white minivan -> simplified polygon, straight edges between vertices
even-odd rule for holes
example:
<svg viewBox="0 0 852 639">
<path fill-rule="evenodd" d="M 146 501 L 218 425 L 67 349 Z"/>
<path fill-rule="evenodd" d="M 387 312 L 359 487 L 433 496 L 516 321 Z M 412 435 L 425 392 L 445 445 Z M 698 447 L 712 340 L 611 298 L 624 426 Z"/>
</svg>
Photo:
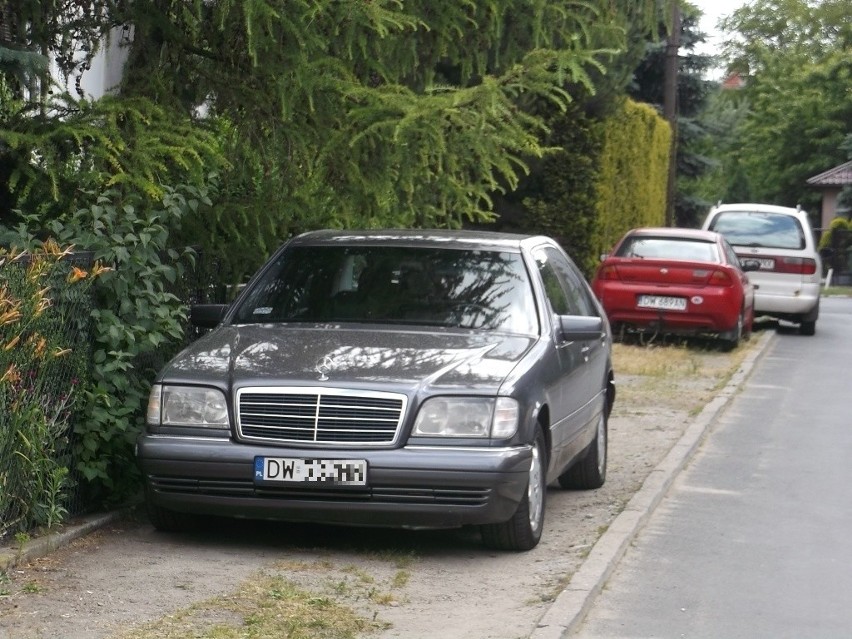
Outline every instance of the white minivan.
<svg viewBox="0 0 852 639">
<path fill-rule="evenodd" d="M 764 315 L 799 324 L 799 332 L 803 335 L 814 335 L 818 316 L 822 269 L 821 261 L 808 215 L 802 209 L 755 203 L 721 204 L 711 209 L 703 225 L 703 229 L 718 232 L 725 236 L 741 260 L 758 260 L 761 269 L 749 273 L 749 279 L 755 286 L 754 308 L 756 316 Z"/>
</svg>

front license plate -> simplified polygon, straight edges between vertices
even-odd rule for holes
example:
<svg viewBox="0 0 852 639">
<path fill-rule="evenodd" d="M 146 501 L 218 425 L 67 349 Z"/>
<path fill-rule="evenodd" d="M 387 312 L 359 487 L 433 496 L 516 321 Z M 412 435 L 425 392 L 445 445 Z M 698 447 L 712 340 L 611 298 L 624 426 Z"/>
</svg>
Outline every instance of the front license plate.
<svg viewBox="0 0 852 639">
<path fill-rule="evenodd" d="M 637 306 L 641 308 L 649 308 L 667 310 L 686 310 L 687 306 L 687 302 L 686 298 L 647 295 L 640 295 L 638 299 Z"/>
<path fill-rule="evenodd" d="M 318 483 L 323 483 L 335 485 L 358 486 L 367 485 L 367 460 L 314 459 L 269 457 L 255 457 L 254 482 Z"/>
</svg>

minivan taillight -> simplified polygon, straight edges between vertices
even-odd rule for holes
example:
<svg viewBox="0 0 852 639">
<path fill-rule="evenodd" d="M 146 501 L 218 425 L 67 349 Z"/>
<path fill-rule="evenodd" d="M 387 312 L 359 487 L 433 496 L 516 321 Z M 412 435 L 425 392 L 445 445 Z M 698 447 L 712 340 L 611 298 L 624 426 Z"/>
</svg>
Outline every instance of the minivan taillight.
<svg viewBox="0 0 852 639">
<path fill-rule="evenodd" d="M 775 259 L 775 272 L 804 275 L 812 275 L 816 273 L 816 261 L 810 258 L 788 257 L 784 257 Z"/>
</svg>

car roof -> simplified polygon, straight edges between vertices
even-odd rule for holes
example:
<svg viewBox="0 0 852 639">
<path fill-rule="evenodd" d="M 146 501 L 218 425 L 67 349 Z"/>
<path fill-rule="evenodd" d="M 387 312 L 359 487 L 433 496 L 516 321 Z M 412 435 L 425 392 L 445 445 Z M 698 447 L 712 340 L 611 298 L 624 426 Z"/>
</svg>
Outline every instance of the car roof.
<svg viewBox="0 0 852 639">
<path fill-rule="evenodd" d="M 720 237 L 719 233 L 689 228 L 663 227 L 645 227 L 633 229 L 626 234 L 629 235 L 644 235 L 677 239 L 699 240 L 711 242 L 717 242 Z"/>
<path fill-rule="evenodd" d="M 476 248 L 496 250 L 520 250 L 523 246 L 544 243 L 555 245 L 555 241 L 544 236 L 473 230 L 415 229 L 345 230 L 332 230 L 328 229 L 306 232 L 290 240 L 290 246 L 303 245 L 370 244 L 392 244 L 402 246 L 419 246 L 465 248 Z"/>
<path fill-rule="evenodd" d="M 726 211 L 761 212 L 791 215 L 798 217 L 807 215 L 805 211 L 799 208 L 776 205 L 757 203 L 730 203 L 728 204 L 720 204 L 711 208 L 711 213 Z"/>
</svg>

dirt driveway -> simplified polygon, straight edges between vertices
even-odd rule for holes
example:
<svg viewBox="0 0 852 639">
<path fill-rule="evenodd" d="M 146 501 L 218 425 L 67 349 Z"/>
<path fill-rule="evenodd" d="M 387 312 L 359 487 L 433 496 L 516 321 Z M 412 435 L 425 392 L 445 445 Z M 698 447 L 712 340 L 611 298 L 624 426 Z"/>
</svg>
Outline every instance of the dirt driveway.
<svg viewBox="0 0 852 639">
<path fill-rule="evenodd" d="M 701 348 L 616 346 L 615 362 L 618 397 L 610 425 L 610 457 L 607 483 L 598 491 L 576 492 L 550 487 L 545 531 L 540 546 L 527 553 L 498 553 L 483 549 L 475 531 L 404 531 L 212 520 L 205 531 L 191 534 L 157 533 L 141 515 L 121 520 L 75 541 L 45 557 L 15 567 L 0 575 L 0 639 L 92 639 L 120 637 L 200 637 L 193 632 L 156 633 L 145 629 L 151 621 L 190 619 L 189 628 L 213 620 L 243 627 L 248 621 L 230 605 L 241 591 L 271 575 L 280 576 L 327 602 L 344 605 L 368 621 L 370 629 L 362 634 L 380 639 L 432 637 L 447 639 L 510 639 L 528 637 L 595 543 L 705 405 L 718 393 L 746 358 L 765 345 L 772 334 L 764 332 L 730 354 Z M 206 636 L 256 636 L 240 629 L 235 634 Z"/>
</svg>

